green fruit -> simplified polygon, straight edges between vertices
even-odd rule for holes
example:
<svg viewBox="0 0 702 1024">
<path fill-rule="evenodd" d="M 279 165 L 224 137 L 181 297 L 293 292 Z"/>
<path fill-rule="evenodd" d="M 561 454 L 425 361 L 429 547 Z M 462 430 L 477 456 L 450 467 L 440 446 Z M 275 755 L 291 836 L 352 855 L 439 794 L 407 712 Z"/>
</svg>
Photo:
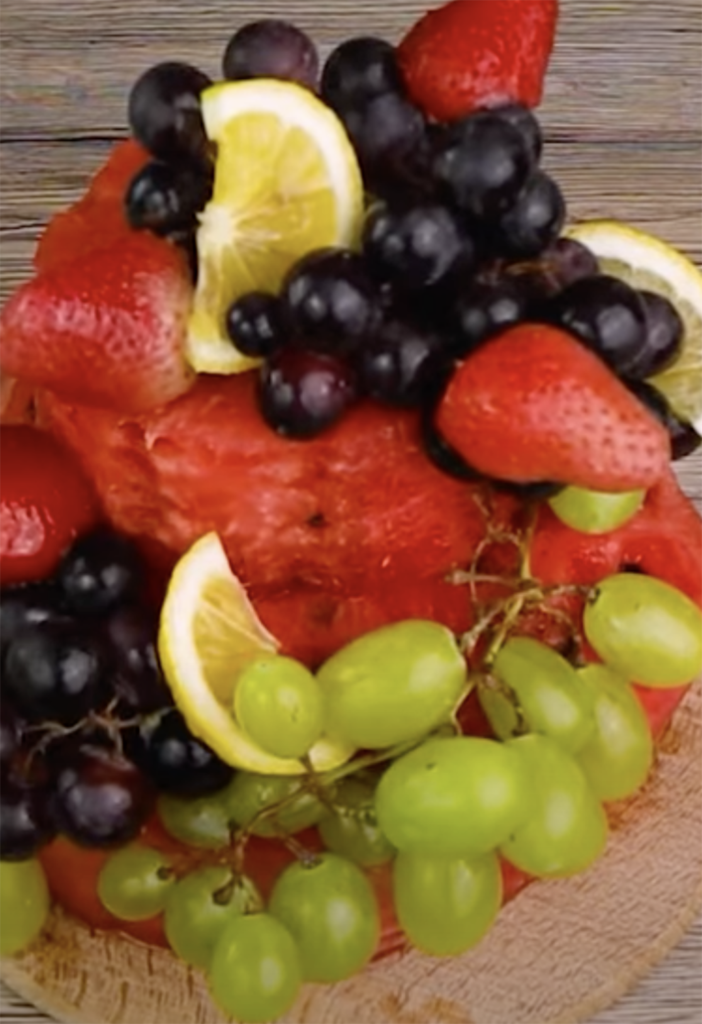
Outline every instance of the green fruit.
<svg viewBox="0 0 702 1024">
<path fill-rule="evenodd" d="M 574 668 L 557 652 L 545 644 L 529 637 L 516 637 L 508 640 L 498 653 L 493 666 L 494 673 L 513 693 L 528 731 L 546 735 L 559 742 L 564 749 L 574 752 L 582 747 L 594 730 L 594 720 L 591 694 L 579 678 Z M 504 740 L 514 734 L 514 728 L 504 728 L 510 724 L 498 702 L 507 699 L 500 693 L 484 687 L 479 693 L 480 701 L 497 735 Z"/>
<path fill-rule="evenodd" d="M 379 826 L 388 839 L 400 850 L 436 856 L 460 857 L 484 854 L 502 844 L 528 816 L 531 808 L 530 786 L 518 751 L 498 742 L 474 737 L 453 737 L 430 740 L 394 762 L 381 779 L 376 795 L 376 813 Z"/>
<path fill-rule="evenodd" d="M 318 679 L 322 690 L 326 728 L 331 736 L 361 748 L 380 749 L 420 738 L 448 720 L 467 689 L 466 665 L 452 632 L 438 623 L 419 620 L 409 620 L 381 628 L 357 639 L 332 656 L 319 670 Z"/>
<path fill-rule="evenodd" d="M 176 882 L 169 857 L 161 852 L 151 848 L 135 844 L 116 851 L 105 863 L 98 877 L 97 891 L 100 900 L 105 908 L 116 917 L 126 921 L 146 920 L 156 916 L 164 910 L 169 892 Z"/>
<path fill-rule="evenodd" d="M 284 924 L 296 941 L 300 954 L 304 981 L 335 982 L 351 976 L 361 970 L 371 959 L 376 949 L 380 935 L 380 918 L 373 887 L 359 867 L 334 854 L 326 853 L 318 856 L 312 864 L 293 863 L 278 878 L 271 894 L 269 906 L 270 913 Z"/>
<path fill-rule="evenodd" d="M 422 854 L 400 853 L 393 866 L 393 888 L 395 909 L 400 925 L 412 944 L 426 954 L 434 956 L 453 956 L 472 948 L 482 939 L 497 918 L 502 901 L 502 876 L 498 859 L 493 853 L 477 858 L 437 858 Z"/>
<path fill-rule="evenodd" d="M 590 534 L 603 534 L 615 530 L 633 518 L 643 505 L 646 492 L 642 490 L 619 493 L 606 493 L 589 490 L 574 486 L 569 486 L 547 501 L 555 514 L 562 522 L 579 532 Z"/>
<path fill-rule="evenodd" d="M 606 664 L 625 678 L 652 687 L 675 687 L 691 682 L 702 673 L 702 613 L 695 603 L 679 590 L 656 578 L 635 573 L 622 573 L 608 578 L 598 584 L 593 599 L 586 604 L 583 620 L 585 635 L 592 646 Z"/>
<path fill-rule="evenodd" d="M 508 741 L 507 746 L 521 756 L 532 794 L 533 808 L 528 818 L 515 829 L 509 839 L 501 845 L 500 851 L 507 860 L 525 872 L 540 877 L 561 877 L 575 874 L 586 869 L 600 856 L 606 846 L 608 823 L 603 808 L 590 787 L 582 770 L 573 758 L 551 739 L 533 734 Z"/>
<path fill-rule="evenodd" d="M 622 799 L 634 794 L 643 786 L 652 768 L 654 753 L 653 739 L 646 714 L 631 686 L 623 679 L 605 666 L 594 664 L 580 670 L 578 674 L 591 691 L 594 699 L 595 730 L 589 742 L 578 752 L 577 760 L 584 772 L 592 789 L 600 800 L 609 801 Z"/>
<path fill-rule="evenodd" d="M 48 918 L 50 909 L 50 896 L 43 868 L 37 859 L 16 862 L 0 861 L 0 956 L 13 956 L 27 948 L 40 933 Z"/>
<path fill-rule="evenodd" d="M 315 678 L 303 664 L 290 658 L 273 655 L 259 658 L 245 668 L 237 683 L 234 699 L 235 715 L 240 725 L 261 748 L 277 757 L 298 759 L 306 755 L 322 734 L 322 699 L 319 685 Z"/>
<path fill-rule="evenodd" d="M 239 827 L 248 829 L 252 834 L 265 837 L 291 835 L 318 824 L 328 809 L 318 796 L 304 787 L 304 780 L 299 777 L 263 775 L 241 771 L 237 774 L 225 792 L 225 799 L 229 814 Z M 334 793 L 330 790 L 330 798 Z"/>
<path fill-rule="evenodd" d="M 160 819 L 167 832 L 179 841 L 198 848 L 215 849 L 226 846 L 230 843 L 232 829 L 236 828 L 225 800 L 226 789 L 215 794 L 196 798 L 184 798 L 163 794 L 158 799 L 157 808 Z"/>
<path fill-rule="evenodd" d="M 334 799 L 334 810 L 319 822 L 318 830 L 327 849 L 344 857 L 363 867 L 375 867 L 392 860 L 396 852 L 378 826 L 375 810 L 373 787 L 350 777 L 341 783 Z"/>
</svg>

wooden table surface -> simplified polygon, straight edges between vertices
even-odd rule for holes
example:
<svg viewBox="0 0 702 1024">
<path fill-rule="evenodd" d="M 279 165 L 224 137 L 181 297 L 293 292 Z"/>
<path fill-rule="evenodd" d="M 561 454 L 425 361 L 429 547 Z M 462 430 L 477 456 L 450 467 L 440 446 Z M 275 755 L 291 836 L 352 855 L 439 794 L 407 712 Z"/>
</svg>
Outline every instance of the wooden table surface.
<svg viewBox="0 0 702 1024">
<path fill-rule="evenodd" d="M 126 95 L 131 81 L 148 65 L 162 59 L 189 59 L 216 76 L 223 46 L 236 26 L 263 13 L 290 16 L 314 34 L 323 49 L 344 36 L 374 32 L 396 38 L 425 6 L 425 1 L 332 0 L 326 3 L 273 0 L 264 8 L 259 2 L 152 0 L 2 0 L 0 58 L 0 295 L 3 299 L 28 274 L 35 237 L 50 215 L 78 196 L 114 140 L 124 136 Z M 546 163 L 564 187 L 573 217 L 612 216 L 655 231 L 702 263 L 702 0 L 561 0 L 561 26 L 542 114 L 547 136 Z M 702 925 L 701 921 L 675 952 L 625 999 L 596 1018 L 597 1024 L 699 1024 L 702 1020 Z M 0 1018 L 8 1024 L 37 1024 L 48 1019 L 4 988 L 0 992 Z M 683 477 L 686 488 L 699 502 L 702 495 L 699 458 L 686 467 Z"/>
</svg>

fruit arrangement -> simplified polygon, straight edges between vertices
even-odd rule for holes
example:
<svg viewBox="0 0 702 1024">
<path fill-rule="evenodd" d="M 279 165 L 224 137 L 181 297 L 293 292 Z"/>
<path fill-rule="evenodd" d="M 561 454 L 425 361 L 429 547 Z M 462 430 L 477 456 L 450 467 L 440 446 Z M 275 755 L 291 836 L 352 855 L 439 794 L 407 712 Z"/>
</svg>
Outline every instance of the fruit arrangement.
<svg viewBox="0 0 702 1024">
<path fill-rule="evenodd" d="M 375 955 L 410 945 L 432 956 L 453 956 L 479 944 L 507 900 L 533 879 L 566 877 L 587 870 L 606 849 L 611 805 L 640 791 L 654 767 L 655 744 L 690 683 L 702 672 L 702 523 L 675 483 L 670 464 L 698 448 L 702 277 L 684 257 L 644 233 L 605 220 L 566 227 L 566 198 L 541 166 L 542 134 L 535 114 L 556 29 L 556 0 L 475 2 L 463 0 L 427 14 L 397 47 L 379 38 L 354 38 L 336 47 L 322 68 L 311 38 L 290 23 L 267 19 L 240 28 L 225 49 L 219 83 L 184 62 L 157 64 L 136 80 L 128 101 L 132 139 L 118 145 L 81 200 L 51 222 L 38 243 L 35 276 L 12 296 L 1 316 L 0 366 L 13 379 L 1 433 L 3 477 L 0 532 L 2 641 L 0 851 L 2 954 L 23 951 L 44 927 L 51 897 L 95 928 L 116 928 L 173 952 L 206 975 L 216 1004 L 241 1021 L 272 1021 L 289 1010 L 304 982 L 336 982 L 359 972 Z"/>
</svg>

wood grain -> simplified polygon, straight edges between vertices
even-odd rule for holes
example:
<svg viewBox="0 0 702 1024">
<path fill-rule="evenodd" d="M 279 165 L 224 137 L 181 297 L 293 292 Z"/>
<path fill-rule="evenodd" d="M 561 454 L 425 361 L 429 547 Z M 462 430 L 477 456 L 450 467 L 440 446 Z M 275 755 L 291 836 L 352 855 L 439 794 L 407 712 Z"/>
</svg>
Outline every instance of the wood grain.
<svg viewBox="0 0 702 1024">
<path fill-rule="evenodd" d="M 311 989 L 291 1020 L 441 1024 L 472 1019 L 478 1024 L 525 1024 L 584 1019 L 614 1001 L 677 942 L 702 899 L 702 778 L 699 771 L 701 707 L 697 692 L 676 724 L 677 745 L 662 752 L 660 774 L 627 814 L 612 850 L 597 869 L 575 882 L 539 885 L 515 901 L 484 945 L 459 964 L 428 964 L 416 955 L 374 967 L 360 980 L 335 991 Z M 0 44 L 0 298 L 28 274 L 35 237 L 52 214 L 78 196 L 114 140 L 125 135 L 125 98 L 131 80 L 158 59 L 190 59 L 215 75 L 223 46 L 232 30 L 247 19 L 281 11 L 314 33 L 323 48 L 349 34 L 376 32 L 395 38 L 425 6 L 425 0 L 381 4 L 364 0 L 335 0 L 334 4 L 272 0 L 265 12 L 258 2 L 155 0 L 3 0 Z M 613 216 L 655 231 L 702 263 L 702 2 L 693 0 L 562 0 L 562 22 L 542 114 L 548 140 L 546 163 L 563 185 L 573 217 Z M 52 925 L 53 943 L 9 968 L 8 978 L 41 1006 L 51 990 L 56 1015 L 74 1021 L 202 1022 L 219 1020 L 203 997 L 201 984 L 162 953 L 105 938 L 91 938 L 58 917 Z M 678 951 L 632 995 L 594 1019 L 600 1024 L 699 1024 L 702 1018 L 702 925 L 700 921 Z M 0 1015 L 7 1024 L 38 1022 L 48 1019 L 3 990 Z M 702 502 L 702 460 L 687 462 L 682 476 L 687 492 Z M 159 990 L 147 1014 L 134 1001 L 133 971 Z M 57 1004 L 56 985 L 61 986 L 63 1005 Z M 444 1000 L 426 1002 L 428 991 Z M 345 1000 L 353 989 L 353 1011 Z M 544 977 L 544 992 L 533 982 Z"/>
</svg>

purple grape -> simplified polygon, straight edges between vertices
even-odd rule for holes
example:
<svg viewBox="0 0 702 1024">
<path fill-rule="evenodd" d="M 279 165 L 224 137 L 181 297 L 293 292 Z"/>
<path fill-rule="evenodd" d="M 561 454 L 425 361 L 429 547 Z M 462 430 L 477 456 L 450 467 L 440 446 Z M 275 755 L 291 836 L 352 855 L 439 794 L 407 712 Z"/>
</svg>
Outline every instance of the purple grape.
<svg viewBox="0 0 702 1024">
<path fill-rule="evenodd" d="M 222 66 L 224 79 L 239 80 L 264 77 L 292 81 L 314 90 L 317 84 L 319 72 L 319 58 L 315 45 L 306 33 L 287 21 L 275 19 L 263 19 L 245 25 L 232 36 L 225 50 Z"/>
<path fill-rule="evenodd" d="M 394 320 L 384 324 L 374 339 L 363 348 L 358 359 L 360 389 L 368 396 L 389 404 L 410 408 L 424 404 L 445 383 L 447 358 L 445 344 L 438 335 L 423 331 L 416 326 L 405 321 Z"/>
<path fill-rule="evenodd" d="M 306 348 L 328 354 L 342 356 L 357 350 L 376 330 L 380 316 L 380 303 L 378 291 L 368 273 L 365 262 L 362 257 L 348 250 L 328 249 L 314 252 L 305 257 L 294 267 L 284 283 L 282 292 L 283 314 L 293 335 L 303 339 Z"/>
<path fill-rule="evenodd" d="M 105 527 L 99 527 L 79 537 L 64 556 L 57 575 L 58 581 L 66 607 L 73 613 L 84 616 L 100 616 L 130 602 L 137 596 L 144 580 L 144 565 L 140 554 L 133 542 Z"/>
<path fill-rule="evenodd" d="M 427 126 L 423 113 L 406 98 L 395 92 L 386 92 L 372 98 L 362 105 L 344 110 L 340 115 L 356 151 L 367 187 L 371 191 L 376 191 L 376 183 L 380 183 L 384 190 L 388 188 L 388 181 L 400 174 L 398 170 L 402 165 L 415 159 L 417 153 L 423 153 L 427 144 Z"/>
<path fill-rule="evenodd" d="M 128 105 L 128 118 L 135 138 L 154 156 L 163 161 L 179 163 L 184 160 L 193 160 L 197 163 L 209 163 L 209 146 L 202 119 L 200 103 L 200 93 L 211 84 L 209 77 L 191 65 L 179 62 L 165 62 L 152 67 L 142 74 L 131 90 Z"/>
<path fill-rule="evenodd" d="M 3 658 L 9 646 L 15 637 L 21 630 L 47 622 L 62 621 L 67 617 L 61 603 L 61 596 L 55 585 L 43 582 L 3 588 L 0 594 L 0 648 Z"/>
<path fill-rule="evenodd" d="M 255 358 L 267 358 L 284 346 L 287 339 L 288 331 L 282 302 L 277 296 L 264 292 L 251 292 L 238 299 L 228 310 L 226 322 L 228 334 L 237 349 L 245 355 Z"/>
<path fill-rule="evenodd" d="M 14 711 L 6 700 L 0 706 L 0 774 L 3 778 L 13 765 L 15 758 L 21 747 L 22 733 L 20 723 Z"/>
<path fill-rule="evenodd" d="M 47 792 L 43 787 L 22 783 L 15 779 L 9 780 L 5 779 L 0 792 L 0 860 L 19 861 L 31 858 L 56 835 L 50 812 Z"/>
<path fill-rule="evenodd" d="M 677 461 L 682 459 L 695 452 L 702 444 L 702 439 L 691 423 L 678 417 L 672 409 L 666 397 L 653 385 L 649 382 L 641 380 L 624 380 L 627 386 L 666 429 L 670 437 L 672 460 Z"/>
<path fill-rule="evenodd" d="M 541 171 L 533 175 L 517 198 L 515 204 L 499 219 L 494 235 L 494 244 L 497 254 L 513 259 L 529 259 L 537 256 L 556 240 L 564 224 L 566 213 L 565 201 L 559 188 L 549 176 Z"/>
<path fill-rule="evenodd" d="M 124 845 L 135 838 L 151 812 L 153 805 L 153 794 L 142 774 L 119 754 L 94 745 L 85 745 L 76 751 L 72 750 L 70 756 L 57 770 L 53 790 L 53 815 L 59 830 L 78 845 L 96 848 L 108 848 Z"/>
<path fill-rule="evenodd" d="M 190 797 L 206 796 L 221 789 L 230 782 L 233 776 L 233 769 L 218 758 L 210 748 L 191 734 L 182 716 L 173 710 L 153 721 L 146 720 L 141 726 L 135 739 L 130 748 L 130 755 L 158 790 Z"/>
<path fill-rule="evenodd" d="M 277 353 L 261 369 L 258 385 L 258 401 L 264 419 L 274 431 L 283 436 L 299 439 L 312 438 L 336 422 L 356 399 L 356 381 L 354 371 L 346 364 L 336 357 L 294 348 Z"/>
<path fill-rule="evenodd" d="M 125 196 L 125 207 L 127 218 L 131 226 L 137 229 L 147 229 L 160 236 L 178 235 L 194 232 L 197 224 L 196 214 L 204 208 L 211 195 L 213 181 L 206 172 L 192 165 L 182 165 L 168 164 L 154 161 L 146 165 L 133 179 Z"/>
<path fill-rule="evenodd" d="M 598 275 L 600 271 L 599 263 L 594 255 L 588 248 L 578 241 L 567 238 L 558 238 L 541 256 L 541 262 L 548 267 L 560 289 L 564 289 L 579 280 Z"/>
<path fill-rule="evenodd" d="M 360 109 L 370 100 L 387 93 L 404 94 L 404 86 L 394 46 L 384 40 L 373 37 L 360 37 L 347 40 L 332 52 L 323 69 L 320 88 L 322 99 L 333 109 L 342 114 L 351 109 Z"/>
<path fill-rule="evenodd" d="M 543 146 L 543 139 L 540 125 L 532 110 L 518 103 L 491 108 L 491 113 L 507 122 L 521 134 L 536 165 L 540 159 Z"/>
<path fill-rule="evenodd" d="M 529 297 L 526 291 L 519 283 L 519 279 L 505 276 L 492 282 L 474 282 L 457 300 L 452 314 L 453 334 L 452 354 L 457 358 L 463 358 L 484 342 L 503 330 L 518 323 L 526 317 L 529 306 Z"/>
<path fill-rule="evenodd" d="M 467 275 L 472 271 L 475 258 L 473 245 L 454 215 L 447 207 L 438 205 L 417 205 L 406 208 L 399 208 L 389 205 L 379 204 L 369 213 L 364 232 L 364 253 L 371 269 L 378 278 L 406 289 L 433 287 L 444 280 L 459 267 Z"/>
<path fill-rule="evenodd" d="M 644 306 L 646 321 L 646 330 L 645 341 L 637 361 L 627 372 L 630 377 L 644 379 L 664 371 L 674 364 L 682 350 L 684 334 L 684 324 L 678 312 L 671 302 L 664 297 L 648 291 L 641 291 L 639 294 Z"/>
<path fill-rule="evenodd" d="M 450 126 L 437 138 L 433 174 L 448 197 L 448 201 L 470 217 L 480 221 L 493 221 L 507 212 L 513 205 L 534 170 L 534 158 L 521 133 L 509 123 L 493 113 L 480 112 Z"/>
<path fill-rule="evenodd" d="M 556 324 L 575 335 L 590 348 L 618 374 L 627 376 L 639 361 L 646 342 L 646 317 L 644 304 L 637 292 L 622 280 L 601 274 L 576 281 L 557 296 L 551 307 L 551 317 Z"/>
<path fill-rule="evenodd" d="M 139 714 L 149 714 L 170 705 L 172 700 L 161 670 L 156 647 L 158 627 L 158 618 L 150 609 L 137 605 L 131 605 L 119 609 L 111 614 L 105 625 L 105 635 L 110 651 L 110 664 L 113 690 L 119 701 L 120 710 L 127 718 Z"/>
</svg>

